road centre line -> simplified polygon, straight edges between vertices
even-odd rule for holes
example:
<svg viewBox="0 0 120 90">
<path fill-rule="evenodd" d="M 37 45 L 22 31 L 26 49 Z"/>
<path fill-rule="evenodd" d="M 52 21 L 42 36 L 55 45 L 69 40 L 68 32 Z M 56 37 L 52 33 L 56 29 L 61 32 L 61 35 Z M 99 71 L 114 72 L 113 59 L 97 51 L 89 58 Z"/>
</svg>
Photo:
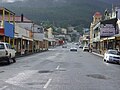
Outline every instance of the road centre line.
<svg viewBox="0 0 120 90">
<path fill-rule="evenodd" d="M 0 89 L 1 90 L 3 90 L 7 88 L 9 86 L 5 86 L 1 88 Z"/>
<path fill-rule="evenodd" d="M 59 64 L 56 69 L 58 70 L 60 68 Z"/>
<path fill-rule="evenodd" d="M 48 86 L 52 80 L 53 79 L 49 79 L 43 88 L 44 88 L 44 89 L 48 87 Z"/>
</svg>

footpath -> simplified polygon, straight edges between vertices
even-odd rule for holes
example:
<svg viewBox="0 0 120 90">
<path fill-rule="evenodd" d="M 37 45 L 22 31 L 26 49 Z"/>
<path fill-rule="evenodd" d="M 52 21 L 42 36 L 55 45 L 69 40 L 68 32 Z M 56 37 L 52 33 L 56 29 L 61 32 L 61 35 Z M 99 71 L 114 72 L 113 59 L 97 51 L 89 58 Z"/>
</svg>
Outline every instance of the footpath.
<svg viewBox="0 0 120 90">
<path fill-rule="evenodd" d="M 33 55 L 38 53 L 42 53 L 50 50 L 51 49 L 53 49 L 59 46 L 53 46 L 55 47 L 52 46 L 50 47 L 46 50 L 36 51 L 29 53 L 20 54 L 16 54 L 16 58 L 28 56 Z"/>
<path fill-rule="evenodd" d="M 96 55 L 103 58 L 105 56 L 100 54 L 99 54 L 95 52 L 92 52 L 92 54 Z"/>
<path fill-rule="evenodd" d="M 49 50 L 42 50 L 44 51 L 33 52 L 33 53 L 21 54 L 16 54 L 16 58 L 28 56 L 33 55 L 39 53 L 45 52 Z"/>
</svg>

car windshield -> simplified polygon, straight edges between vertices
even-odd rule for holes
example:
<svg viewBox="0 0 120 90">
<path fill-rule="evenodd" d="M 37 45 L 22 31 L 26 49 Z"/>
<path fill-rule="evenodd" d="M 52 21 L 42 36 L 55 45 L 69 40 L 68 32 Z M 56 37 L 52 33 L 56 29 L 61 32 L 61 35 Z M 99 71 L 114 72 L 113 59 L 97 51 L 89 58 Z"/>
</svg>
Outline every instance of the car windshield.
<svg viewBox="0 0 120 90">
<path fill-rule="evenodd" d="M 118 52 L 115 50 L 113 51 L 109 51 L 108 54 L 113 54 L 117 55 Z"/>
<path fill-rule="evenodd" d="M 4 44 L 0 44 L 0 49 L 5 49 Z"/>
</svg>

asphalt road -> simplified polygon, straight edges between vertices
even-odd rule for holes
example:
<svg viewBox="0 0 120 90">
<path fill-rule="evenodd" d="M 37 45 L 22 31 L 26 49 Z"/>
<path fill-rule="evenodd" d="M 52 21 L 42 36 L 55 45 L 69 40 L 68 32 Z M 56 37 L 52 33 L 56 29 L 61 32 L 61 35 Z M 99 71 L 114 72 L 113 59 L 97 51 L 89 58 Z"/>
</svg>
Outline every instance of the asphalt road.
<svg viewBox="0 0 120 90">
<path fill-rule="evenodd" d="M 25 57 L 17 58 L 17 62 L 13 64 L 7 65 L 3 65 L 3 63 L 0 64 L 0 90 L 120 90 L 120 65 L 112 64 L 107 64 L 103 62 L 101 57 L 96 56 L 91 53 L 87 52 L 84 52 L 80 49 L 79 48 L 77 52 L 70 52 L 69 48 L 71 47 L 66 48 L 56 47 L 58 48 L 50 49 L 50 50 L 46 52 L 40 53 Z"/>
</svg>

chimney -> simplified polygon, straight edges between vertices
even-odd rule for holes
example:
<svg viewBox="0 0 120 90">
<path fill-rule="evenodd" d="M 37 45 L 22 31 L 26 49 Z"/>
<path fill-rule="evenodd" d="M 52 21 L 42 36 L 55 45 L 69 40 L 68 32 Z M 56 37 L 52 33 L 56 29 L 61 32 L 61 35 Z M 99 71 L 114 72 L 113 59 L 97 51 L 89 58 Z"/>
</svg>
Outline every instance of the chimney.
<svg viewBox="0 0 120 90">
<path fill-rule="evenodd" d="M 21 22 L 25 21 L 24 20 L 24 16 L 25 15 L 21 14 Z"/>
</svg>

